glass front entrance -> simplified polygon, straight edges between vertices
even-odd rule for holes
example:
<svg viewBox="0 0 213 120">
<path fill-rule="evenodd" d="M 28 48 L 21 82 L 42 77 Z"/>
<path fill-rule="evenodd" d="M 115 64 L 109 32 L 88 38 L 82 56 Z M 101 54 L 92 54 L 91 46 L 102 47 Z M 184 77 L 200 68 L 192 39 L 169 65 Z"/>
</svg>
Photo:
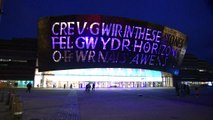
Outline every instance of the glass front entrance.
<svg viewBox="0 0 213 120">
<path fill-rule="evenodd" d="M 39 87 L 50 88 L 61 88 L 66 87 L 79 88 L 83 88 L 89 83 L 95 83 L 96 88 L 131 88 L 152 87 L 171 87 L 172 85 L 172 76 L 169 76 L 168 72 L 167 74 L 168 75 L 164 77 L 162 72 L 158 71 L 149 70 L 135 69 L 110 68 L 109 68 L 97 68 L 93 69 L 80 69 L 70 70 L 54 71 L 50 71 L 42 73 L 37 72 L 35 78 L 35 88 L 38 84 L 42 85 Z"/>
</svg>

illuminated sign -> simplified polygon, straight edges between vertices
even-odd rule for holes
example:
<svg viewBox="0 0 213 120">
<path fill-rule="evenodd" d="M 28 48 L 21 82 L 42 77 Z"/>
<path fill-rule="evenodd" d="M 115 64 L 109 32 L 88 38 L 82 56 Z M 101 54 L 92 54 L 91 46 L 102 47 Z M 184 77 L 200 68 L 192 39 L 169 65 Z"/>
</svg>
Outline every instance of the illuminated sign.
<svg viewBox="0 0 213 120">
<path fill-rule="evenodd" d="M 41 71 L 69 69 L 82 68 L 99 68 L 103 67 L 122 68 L 140 68 L 153 69 L 171 72 L 176 70 L 175 69 L 180 65 L 186 50 L 186 36 L 180 32 L 161 25 L 154 24 L 147 22 L 118 17 L 113 17 L 94 15 L 73 15 L 71 16 L 45 17 L 40 19 L 39 24 L 38 55 L 39 72 Z"/>
</svg>

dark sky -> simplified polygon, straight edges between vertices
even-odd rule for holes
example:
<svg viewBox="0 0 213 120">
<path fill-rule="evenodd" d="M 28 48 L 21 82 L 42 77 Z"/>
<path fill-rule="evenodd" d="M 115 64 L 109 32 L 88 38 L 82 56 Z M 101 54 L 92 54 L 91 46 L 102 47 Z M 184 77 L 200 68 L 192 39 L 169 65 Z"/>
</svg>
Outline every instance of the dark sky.
<svg viewBox="0 0 213 120">
<path fill-rule="evenodd" d="M 117 16 L 124 17 L 146 21 L 153 23 L 164 25 L 182 32 L 188 36 L 188 47 L 187 52 L 194 53 L 199 59 L 207 60 L 213 64 L 213 23 L 213 0 L 4 0 L 4 4 L 3 8 L 4 12 L 1 17 L 0 26 L 0 39 L 23 38 L 23 37 L 36 38 L 37 36 L 37 23 L 39 18 L 43 16 L 57 16 L 77 14 L 95 14 L 111 16 Z"/>
</svg>

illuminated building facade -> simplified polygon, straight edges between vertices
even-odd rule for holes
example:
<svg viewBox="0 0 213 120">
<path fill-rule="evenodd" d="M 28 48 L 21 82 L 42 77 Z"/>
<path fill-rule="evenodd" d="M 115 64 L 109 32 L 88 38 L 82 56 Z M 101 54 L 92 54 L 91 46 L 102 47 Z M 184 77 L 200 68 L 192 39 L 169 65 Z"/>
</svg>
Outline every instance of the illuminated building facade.
<svg viewBox="0 0 213 120">
<path fill-rule="evenodd" d="M 38 41 L 38 70 L 36 70 L 35 81 L 35 86 L 46 87 L 68 87 L 71 85 L 75 88 L 85 87 L 86 84 L 91 83 L 95 83 L 97 87 L 112 87 L 129 88 L 133 87 L 137 88 L 144 87 L 158 87 L 173 86 L 172 74 L 177 75 L 179 70 L 178 69 L 184 56 L 186 49 L 186 36 L 179 31 L 163 26 L 142 21 L 125 18 L 117 17 L 94 15 L 71 15 L 67 16 L 45 17 L 40 19 L 38 28 L 39 32 Z"/>
<path fill-rule="evenodd" d="M 40 19 L 38 28 L 39 32 L 38 39 L 36 42 L 38 42 L 37 46 L 33 45 L 29 48 L 34 48 L 31 54 L 24 59 L 29 68 L 34 71 L 25 71 L 30 73 L 22 74 L 32 76 L 29 78 L 22 76 L 22 77 L 15 79 L 8 75 L 7 79 L 0 76 L 0 80 L 14 80 L 17 82 L 18 79 L 25 83 L 29 82 L 33 82 L 34 87 L 38 87 L 51 88 L 55 87 L 60 88 L 72 86 L 72 88 L 84 88 L 87 83 L 95 83 L 96 87 L 103 88 L 113 87 L 126 88 L 157 87 L 173 87 L 173 76 L 179 74 L 179 68 L 186 51 L 186 36 L 179 31 L 163 26 L 141 21 L 118 17 L 110 17 L 94 15 L 73 15 L 71 16 L 45 17 Z M 26 51 L 24 46 L 18 50 L 25 54 Z M 11 58 L 13 57 L 6 57 L 1 63 Z M 7 56 L 5 51 L 3 57 Z M 18 47 L 21 44 L 16 43 Z M 5 65 L 1 64 L 1 68 Z M 9 67 L 5 67 L 5 69 L 9 69 Z M 3 70 L 2 73 L 8 70 Z M 17 61 L 15 57 L 12 58 Z M 16 71 L 18 74 L 17 68 Z"/>
</svg>

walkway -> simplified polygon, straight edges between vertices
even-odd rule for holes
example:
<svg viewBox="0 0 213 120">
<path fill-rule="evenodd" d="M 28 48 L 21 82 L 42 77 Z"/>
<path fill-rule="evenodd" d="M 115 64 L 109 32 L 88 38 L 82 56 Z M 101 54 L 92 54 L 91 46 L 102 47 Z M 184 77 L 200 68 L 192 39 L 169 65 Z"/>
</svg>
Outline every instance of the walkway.
<svg viewBox="0 0 213 120">
<path fill-rule="evenodd" d="M 158 119 L 167 120 L 213 120 L 213 88 L 207 88 L 200 90 L 202 96 L 196 97 L 193 90 L 191 96 L 180 96 L 182 97 L 175 96 L 174 88 L 156 88 L 152 89 L 148 88 L 138 89 L 129 89 L 109 88 L 107 89 L 97 89 L 87 94 L 83 89 L 41 89 L 33 89 L 31 94 L 25 92 L 25 89 L 18 89 L 17 92 L 21 97 L 24 102 L 24 109 L 23 120 L 154 120 Z M 11 113 L 8 109 L 4 102 L 0 102 L 0 116 L 1 120 L 11 120 Z"/>
</svg>

